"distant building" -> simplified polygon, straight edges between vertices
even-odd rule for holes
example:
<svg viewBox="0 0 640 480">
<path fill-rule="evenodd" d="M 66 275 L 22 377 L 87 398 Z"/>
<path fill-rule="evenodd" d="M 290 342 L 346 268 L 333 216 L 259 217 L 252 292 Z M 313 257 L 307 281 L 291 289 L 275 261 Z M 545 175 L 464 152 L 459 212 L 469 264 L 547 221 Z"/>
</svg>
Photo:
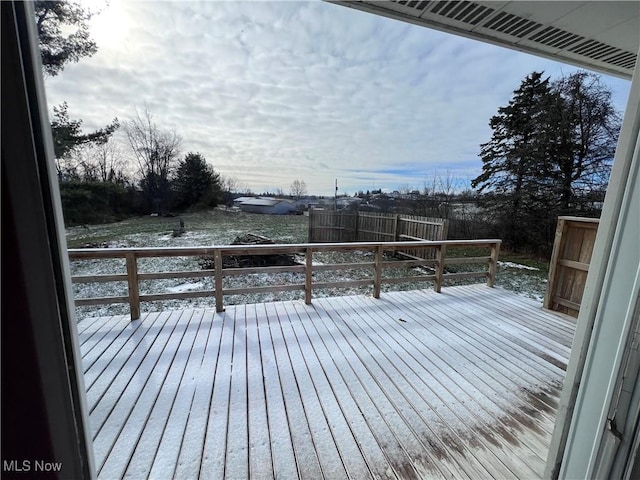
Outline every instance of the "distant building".
<svg viewBox="0 0 640 480">
<path fill-rule="evenodd" d="M 296 212 L 296 206 L 291 202 L 286 200 L 271 198 L 266 198 L 240 197 L 244 199 L 240 202 L 233 202 L 237 204 L 242 211 L 251 213 L 270 214 L 278 215 L 295 214 Z"/>
<path fill-rule="evenodd" d="M 240 196 L 242 197 L 235 198 L 233 201 L 233 205 L 236 206 L 240 206 L 243 202 L 256 199 L 256 197 L 248 196 Z"/>
<path fill-rule="evenodd" d="M 314 197 L 307 197 L 296 200 L 294 204 L 298 210 L 307 210 L 311 208 L 318 208 L 322 206 L 322 202 L 318 199 Z"/>
</svg>

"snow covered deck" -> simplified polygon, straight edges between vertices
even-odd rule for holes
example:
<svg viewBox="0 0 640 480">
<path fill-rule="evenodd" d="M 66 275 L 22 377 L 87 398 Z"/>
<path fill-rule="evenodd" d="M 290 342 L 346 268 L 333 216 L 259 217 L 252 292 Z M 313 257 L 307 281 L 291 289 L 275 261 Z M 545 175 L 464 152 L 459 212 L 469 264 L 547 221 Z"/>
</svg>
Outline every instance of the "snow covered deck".
<svg viewBox="0 0 640 480">
<path fill-rule="evenodd" d="M 444 288 L 441 294 L 428 290 L 386 293 L 381 299 L 359 296 L 317 298 L 309 305 L 296 301 L 230 306 L 221 314 L 211 310 L 181 310 L 147 314 L 133 322 L 126 316 L 86 319 L 79 323 L 80 338 L 96 460 L 100 478 L 266 479 L 317 478 L 541 478 L 575 326 L 565 317 L 544 311 L 537 303 L 504 290 L 476 285 Z"/>
</svg>

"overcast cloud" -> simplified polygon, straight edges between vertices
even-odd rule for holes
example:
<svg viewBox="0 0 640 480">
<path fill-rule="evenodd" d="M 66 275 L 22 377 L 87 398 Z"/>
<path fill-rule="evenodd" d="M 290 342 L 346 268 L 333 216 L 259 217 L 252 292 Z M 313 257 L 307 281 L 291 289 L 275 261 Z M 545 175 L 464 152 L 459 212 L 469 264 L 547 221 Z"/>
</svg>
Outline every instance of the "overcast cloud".
<svg viewBox="0 0 640 480">
<path fill-rule="evenodd" d="M 97 55 L 69 66 L 57 77 L 46 79 L 49 105 L 68 101 L 70 117 L 83 119 L 85 129 L 100 128 L 115 116 L 126 121 L 147 104 L 158 126 L 175 129 L 183 139 L 184 151 L 200 151 L 220 174 L 234 177 L 256 192 L 281 188 L 285 193 L 294 179 L 304 180 L 311 194 L 333 194 L 334 179 L 338 179 L 340 192 L 374 189 L 419 188 L 435 174 L 449 173 L 466 183 L 480 172 L 479 145 L 491 138 L 488 119 L 506 104 L 524 76 L 535 70 L 543 70 L 553 78 L 575 71 L 574 67 L 323 2 L 151 2 L 111 0 L 111 4 L 96 20 Z M 615 105 L 622 111 L 631 82 L 604 76 L 604 82 L 613 89 Z"/>
</svg>

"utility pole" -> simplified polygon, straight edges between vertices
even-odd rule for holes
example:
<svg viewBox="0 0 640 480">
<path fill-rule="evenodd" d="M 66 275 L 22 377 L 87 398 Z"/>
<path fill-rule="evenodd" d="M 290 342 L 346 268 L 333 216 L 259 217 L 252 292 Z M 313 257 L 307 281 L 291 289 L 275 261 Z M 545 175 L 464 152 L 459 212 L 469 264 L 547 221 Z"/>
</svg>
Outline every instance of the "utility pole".
<svg viewBox="0 0 640 480">
<path fill-rule="evenodd" d="M 337 211 L 337 201 L 338 185 L 338 181 L 339 180 L 335 179 L 335 185 L 334 202 L 334 210 Z"/>
</svg>

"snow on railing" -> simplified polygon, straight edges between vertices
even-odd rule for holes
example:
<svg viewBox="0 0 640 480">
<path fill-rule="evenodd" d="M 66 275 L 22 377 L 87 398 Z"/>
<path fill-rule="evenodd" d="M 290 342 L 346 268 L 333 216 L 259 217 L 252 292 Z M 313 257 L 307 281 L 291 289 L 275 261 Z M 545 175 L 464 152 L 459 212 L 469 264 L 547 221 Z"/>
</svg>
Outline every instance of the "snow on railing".
<svg viewBox="0 0 640 480">
<path fill-rule="evenodd" d="M 118 274 L 78 275 L 72 276 L 72 283 L 128 282 L 128 295 L 74 299 L 77 306 L 123 303 L 129 303 L 132 320 L 140 318 L 140 303 L 144 301 L 197 298 L 211 296 L 215 297 L 216 311 L 223 312 L 223 295 L 231 295 L 300 290 L 305 292 L 305 302 L 310 305 L 314 289 L 373 285 L 373 297 L 380 298 L 381 284 L 423 281 L 434 281 L 435 292 L 440 292 L 444 280 L 485 277 L 488 286 L 494 286 L 500 245 L 502 241 L 495 239 L 481 240 L 462 240 L 383 242 L 319 243 L 260 245 L 233 245 L 209 247 L 170 247 L 69 249 L 70 260 L 93 260 L 123 258 L 126 263 L 126 273 Z M 204 257 L 214 257 L 213 269 L 163 272 L 138 272 L 138 259 L 154 257 Z M 139 281 L 148 280 L 213 277 L 214 290 L 150 294 L 140 294 Z M 241 275 L 283 273 L 304 273 L 304 284 L 270 285 L 236 288 L 223 288 L 223 277 Z M 276 255 L 281 254 L 304 255 L 304 265 L 293 265 L 238 268 L 224 268 L 224 258 L 232 256 L 265 255 Z M 350 252 L 355 251 L 372 252 L 374 258 L 373 262 L 322 264 L 314 264 L 313 255 L 317 252 Z M 314 281 L 313 273 L 319 271 L 337 271 L 364 267 L 373 269 L 373 278 L 324 282 Z M 384 253 L 408 249 L 435 249 L 435 259 L 414 258 L 409 260 L 384 261 Z M 434 274 L 399 277 L 382 277 L 384 268 L 433 266 Z M 444 258 L 448 248 L 487 248 L 490 255 L 477 257 Z M 445 265 L 488 264 L 488 269 L 484 271 L 445 273 Z"/>
</svg>

